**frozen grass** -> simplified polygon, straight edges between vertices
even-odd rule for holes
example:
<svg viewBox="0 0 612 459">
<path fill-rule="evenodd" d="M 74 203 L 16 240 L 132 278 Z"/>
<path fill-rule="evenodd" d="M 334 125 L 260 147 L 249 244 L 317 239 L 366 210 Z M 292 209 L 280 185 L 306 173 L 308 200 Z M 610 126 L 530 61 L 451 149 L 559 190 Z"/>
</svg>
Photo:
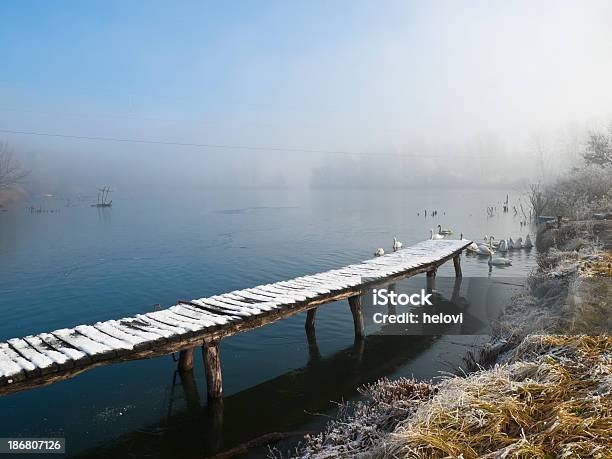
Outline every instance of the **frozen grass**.
<svg viewBox="0 0 612 459">
<path fill-rule="evenodd" d="M 426 458 L 461 457 L 466 459 L 480 457 L 536 457 L 540 458 L 581 457 L 612 458 L 612 338 L 608 336 L 557 336 L 537 335 L 528 337 L 513 351 L 508 363 L 475 373 L 465 378 L 451 378 L 441 383 L 435 396 L 421 405 L 410 419 L 401 423 L 376 455 L 380 457 Z"/>
<path fill-rule="evenodd" d="M 323 432 L 317 435 L 305 437 L 305 442 L 294 457 L 304 458 L 317 458 L 356 457 L 360 455 L 367 455 L 381 445 L 386 437 L 392 432 L 399 422 L 406 419 L 415 412 L 420 403 L 430 398 L 437 389 L 430 384 L 417 382 L 411 379 L 401 378 L 393 381 L 382 379 L 361 389 L 361 393 L 365 396 L 365 400 L 354 404 L 345 404 L 341 405 L 339 414 L 335 420 L 331 421 Z M 278 458 L 283 456 L 278 451 L 274 451 L 272 455 Z"/>
<path fill-rule="evenodd" d="M 612 336 L 563 336 L 533 335 L 526 338 L 505 357 L 506 363 L 462 377 L 450 377 L 435 386 L 406 379 L 394 381 L 382 380 L 364 389 L 365 399 L 354 406 L 344 405 L 340 417 L 328 424 L 327 430 L 316 436 L 307 437 L 295 457 L 316 459 L 342 457 L 395 458 L 511 458 L 525 457 L 546 458 L 580 457 L 609 458 L 612 454 Z"/>
</svg>

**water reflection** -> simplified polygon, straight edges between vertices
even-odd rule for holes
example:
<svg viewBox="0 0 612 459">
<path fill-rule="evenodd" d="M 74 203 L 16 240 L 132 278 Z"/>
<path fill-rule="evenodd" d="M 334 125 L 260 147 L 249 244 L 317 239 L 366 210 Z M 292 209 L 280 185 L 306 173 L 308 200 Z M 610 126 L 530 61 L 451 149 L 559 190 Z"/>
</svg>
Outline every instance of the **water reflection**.
<svg viewBox="0 0 612 459">
<path fill-rule="evenodd" d="M 427 351 L 439 340 L 440 336 L 401 336 L 384 334 L 389 331 L 383 327 L 377 332 L 355 340 L 353 344 L 327 357 L 321 356 L 313 329 L 304 334 L 309 346 L 310 358 L 305 366 L 229 396 L 216 403 L 206 403 L 205 387 L 199 387 L 192 371 L 173 373 L 167 416 L 157 424 L 133 431 L 101 447 L 81 453 L 78 457 L 199 457 L 213 455 L 272 432 L 302 431 L 313 422 L 313 413 L 328 413 L 337 401 L 358 397 L 358 387 L 393 373 Z M 450 310 L 460 307 L 465 312 L 471 306 L 460 295 L 462 279 L 458 278 L 448 293 L 456 300 L 452 303 L 439 291 L 434 292 L 435 297 Z M 397 284 L 390 284 L 388 288 L 395 289 Z M 327 418 L 320 418 L 321 425 Z"/>
</svg>

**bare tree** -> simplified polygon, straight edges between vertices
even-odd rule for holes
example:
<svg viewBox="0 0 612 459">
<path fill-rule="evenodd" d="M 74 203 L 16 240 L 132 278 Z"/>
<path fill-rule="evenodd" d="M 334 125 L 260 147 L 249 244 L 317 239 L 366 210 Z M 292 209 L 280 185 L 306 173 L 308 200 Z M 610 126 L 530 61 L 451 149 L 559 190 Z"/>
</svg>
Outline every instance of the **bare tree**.
<svg viewBox="0 0 612 459">
<path fill-rule="evenodd" d="M 549 199 L 545 194 L 541 187 L 539 183 L 529 184 L 529 198 L 535 217 L 542 215 L 548 205 Z"/>
<path fill-rule="evenodd" d="M 16 159 L 6 143 L 0 143 L 0 192 L 11 188 L 19 183 L 28 175 L 28 171 L 23 169 L 17 159 Z"/>
<path fill-rule="evenodd" d="M 608 128 L 608 133 L 597 132 L 593 132 L 589 134 L 585 152 L 584 152 L 583 156 L 586 163 L 604 167 L 612 165 L 612 126 Z"/>
</svg>

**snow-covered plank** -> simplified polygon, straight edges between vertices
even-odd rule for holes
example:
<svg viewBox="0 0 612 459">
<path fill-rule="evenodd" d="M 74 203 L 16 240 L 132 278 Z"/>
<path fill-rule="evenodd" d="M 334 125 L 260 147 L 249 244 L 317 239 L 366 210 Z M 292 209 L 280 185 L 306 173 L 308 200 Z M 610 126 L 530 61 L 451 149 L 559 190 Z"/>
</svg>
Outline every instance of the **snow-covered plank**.
<svg viewBox="0 0 612 459">
<path fill-rule="evenodd" d="M 31 335 L 23 338 L 32 348 L 36 349 L 39 353 L 43 354 L 53 361 L 57 365 L 61 367 L 65 366 L 69 367 L 73 366 L 73 362 L 71 358 L 64 354 L 54 349 L 43 341 L 40 337 Z"/>
<path fill-rule="evenodd" d="M 247 290 L 238 290 L 231 292 L 227 295 L 223 296 L 228 296 L 232 295 L 243 298 L 247 299 L 251 299 L 256 301 L 260 301 L 262 303 L 277 303 L 277 301 L 266 296 L 260 295 L 250 292 Z M 259 307 L 259 304 L 256 305 Z"/>
<path fill-rule="evenodd" d="M 23 339 L 19 338 L 14 338 L 7 341 L 8 344 L 19 354 L 25 359 L 29 361 L 39 369 L 40 369 L 42 374 L 45 374 L 56 370 L 58 368 L 51 359 L 42 353 L 39 352 Z"/>
<path fill-rule="evenodd" d="M 210 301 L 209 299 L 193 299 L 190 303 L 206 311 L 209 311 L 214 313 L 227 315 L 229 317 L 240 317 L 243 321 L 245 317 L 249 317 L 253 315 L 253 313 L 249 311 L 240 310 L 233 307 L 229 307 L 223 303 L 214 301 Z"/>
<path fill-rule="evenodd" d="M 288 294 L 274 293 L 259 289 L 260 288 L 254 288 L 246 290 L 246 292 L 265 297 L 269 298 L 269 301 L 282 305 L 286 305 L 295 304 L 298 300 L 294 297 Z"/>
<path fill-rule="evenodd" d="M 135 349 L 140 349 L 149 347 L 151 341 L 138 335 L 133 332 L 129 333 L 126 329 L 118 327 L 114 321 L 109 321 L 105 322 L 97 322 L 94 326 L 96 329 L 103 333 L 119 340 L 123 342 L 128 343 Z M 154 339 L 159 338 L 155 335 L 149 335 Z"/>
<path fill-rule="evenodd" d="M 10 384 L 11 383 L 24 378 L 25 374 L 23 367 L 17 362 L 8 354 L 4 351 L 9 348 L 8 343 L 0 343 L 0 381 Z"/>
<path fill-rule="evenodd" d="M 174 327 L 171 327 L 166 324 L 161 324 L 142 315 L 138 315 L 134 318 L 127 318 L 120 321 L 121 324 L 127 326 L 138 329 L 148 333 L 153 333 L 161 336 L 165 339 L 174 339 L 181 334 L 188 331 Z"/>
<path fill-rule="evenodd" d="M 311 292 L 315 294 L 315 296 L 311 296 L 311 298 L 315 298 L 330 292 L 326 289 L 324 289 L 310 285 L 310 286 L 304 284 L 304 283 L 300 282 L 295 279 L 292 279 L 278 284 L 285 287 L 293 288 L 300 291 L 305 294 L 309 294 L 306 292 Z"/>
<path fill-rule="evenodd" d="M 233 318 L 223 315 L 216 315 L 209 313 L 197 308 L 187 305 L 181 303 L 170 308 L 174 312 L 178 314 L 184 315 L 196 319 L 205 320 L 211 323 L 212 326 L 217 325 L 224 325 L 231 322 Z"/>
<path fill-rule="evenodd" d="M 181 326 L 185 328 L 190 325 L 192 331 L 199 332 L 205 329 L 212 327 L 216 325 L 215 323 L 209 320 L 197 318 L 189 317 L 189 316 L 176 313 L 172 308 L 163 310 L 164 314 L 164 319 L 171 319 Z"/>
<path fill-rule="evenodd" d="M 208 298 L 206 300 L 213 300 L 229 306 L 236 307 L 253 313 L 258 314 L 262 312 L 260 305 L 263 303 L 260 301 L 238 296 L 230 292 Z"/>
<path fill-rule="evenodd" d="M 137 319 L 131 318 L 126 318 L 124 319 L 107 321 L 106 324 L 126 334 L 134 336 L 152 345 L 158 343 L 162 343 L 166 341 L 165 333 L 167 332 L 160 330 L 154 330 L 150 328 L 147 329 L 146 325 L 139 327 L 137 325 Z"/>
<path fill-rule="evenodd" d="M 262 285 L 257 287 L 257 291 L 266 292 L 273 294 L 276 294 L 289 297 L 298 302 L 302 302 L 307 300 L 307 296 L 300 293 L 296 291 L 291 291 L 288 289 L 284 289 L 277 286 L 269 285 Z"/>
<path fill-rule="evenodd" d="M 271 287 L 276 288 L 283 290 L 286 290 L 291 293 L 296 292 L 301 295 L 305 296 L 308 300 L 319 296 L 320 294 L 312 290 L 307 289 L 303 286 L 293 284 L 289 281 L 281 281 L 270 285 Z"/>
<path fill-rule="evenodd" d="M 256 295 L 262 297 L 268 298 L 267 301 L 275 303 L 282 305 L 287 305 L 294 304 L 298 301 L 293 296 L 281 293 L 273 293 L 262 289 L 258 287 L 240 291 Z"/>
<path fill-rule="evenodd" d="M 177 332 L 180 335 L 188 336 L 201 329 L 202 328 L 192 324 L 185 321 L 179 321 L 175 319 L 165 310 L 157 311 L 145 314 L 146 317 L 153 322 L 161 325 L 163 324 L 169 327 L 173 327 Z"/>
<path fill-rule="evenodd" d="M 267 301 L 267 299 L 258 299 L 253 297 L 256 295 L 247 293 L 242 294 L 241 291 L 234 291 L 223 295 L 219 298 L 228 299 L 241 302 L 243 303 L 249 300 L 256 301 L 251 305 L 260 310 L 260 313 L 264 311 L 268 311 L 275 308 L 278 305 L 272 301 Z"/>
<path fill-rule="evenodd" d="M 325 286 L 331 290 L 341 290 L 349 287 L 349 283 L 347 279 L 333 273 L 325 272 L 311 277 L 315 279 L 323 281 Z"/>
<path fill-rule="evenodd" d="M 263 311 L 250 305 L 246 306 L 247 303 L 237 302 L 231 298 L 227 298 L 224 296 L 217 296 L 213 298 L 200 299 L 202 302 L 208 305 L 208 304 L 224 309 L 234 311 L 236 314 L 250 316 L 259 314 Z"/>
<path fill-rule="evenodd" d="M 103 332 L 93 326 L 87 325 L 81 325 L 74 328 L 76 331 L 93 341 L 104 345 L 114 350 L 115 352 L 120 353 L 127 350 L 133 350 L 134 346 L 129 342 L 114 337 Z"/>
<path fill-rule="evenodd" d="M 52 335 L 65 342 L 71 346 L 85 353 L 92 358 L 96 359 L 114 355 L 113 349 L 105 344 L 90 339 L 73 329 L 60 329 L 52 332 Z"/>
<path fill-rule="evenodd" d="M 49 333 L 42 333 L 37 336 L 46 344 L 56 351 L 61 353 L 65 355 L 68 359 L 76 363 L 81 362 L 85 363 L 91 360 L 89 356 L 84 352 L 79 350 L 73 346 L 68 344 L 57 337 Z"/>
<path fill-rule="evenodd" d="M 312 291 L 317 293 L 317 296 L 328 294 L 330 293 L 330 290 L 320 286 L 320 285 L 313 282 L 305 282 L 299 278 L 286 281 L 284 285 L 290 286 L 298 288 L 301 288 Z"/>
</svg>

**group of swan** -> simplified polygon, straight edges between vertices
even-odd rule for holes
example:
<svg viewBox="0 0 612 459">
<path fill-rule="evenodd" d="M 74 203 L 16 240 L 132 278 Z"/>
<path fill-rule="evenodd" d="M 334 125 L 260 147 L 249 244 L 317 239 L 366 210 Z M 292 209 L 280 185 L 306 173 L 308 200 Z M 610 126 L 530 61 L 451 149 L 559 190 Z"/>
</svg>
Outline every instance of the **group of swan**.
<svg viewBox="0 0 612 459">
<path fill-rule="evenodd" d="M 515 240 L 511 237 L 507 239 L 502 239 L 496 243 L 494 236 L 484 236 L 485 243 L 488 243 L 490 247 L 492 247 L 503 253 L 514 250 L 527 249 L 531 249 L 533 245 L 531 238 L 528 233 L 524 241 L 523 242 L 522 236 Z"/>
<path fill-rule="evenodd" d="M 403 245 L 394 235 L 393 240 L 393 250 L 396 251 L 402 248 Z M 374 255 L 376 256 L 382 256 L 386 253 L 382 247 L 375 250 Z"/>
<path fill-rule="evenodd" d="M 448 229 L 442 229 L 440 224 L 438 226 L 438 233 L 434 233 L 433 229 L 430 229 L 430 239 L 437 240 L 444 239 L 444 235 L 452 234 L 452 230 Z M 396 237 L 394 237 L 392 246 L 394 251 L 400 250 L 403 245 Z M 382 247 L 378 247 L 374 253 L 375 256 L 382 256 L 386 253 Z"/>
<path fill-rule="evenodd" d="M 443 239 L 446 235 L 450 235 L 454 232 L 450 229 L 442 229 L 441 225 L 438 225 L 438 229 L 437 233 L 434 233 L 434 229 L 430 229 L 430 239 L 434 240 L 438 240 Z"/>
<path fill-rule="evenodd" d="M 445 235 L 449 235 L 452 234 L 452 230 L 448 229 L 442 229 L 441 225 L 438 225 L 438 232 L 434 233 L 433 229 L 430 229 L 430 239 L 437 240 L 444 239 Z M 394 237 L 392 246 L 394 251 L 400 250 L 403 245 L 396 237 Z M 380 246 L 374 253 L 375 256 L 383 256 L 385 253 L 384 249 Z"/>
<path fill-rule="evenodd" d="M 484 243 L 476 243 L 474 242 L 467 247 L 467 250 L 478 255 L 488 256 L 489 258 L 488 262 L 489 266 L 510 266 L 512 261 L 507 258 L 498 256 L 499 257 L 492 257 L 496 250 L 502 253 L 514 250 L 526 249 L 530 249 L 534 246 L 528 233 L 524 242 L 520 236 L 517 240 L 513 240 L 510 236 L 509 240 L 503 239 L 496 242 L 494 236 L 484 236 Z M 462 234 L 460 239 L 464 239 Z"/>
</svg>

